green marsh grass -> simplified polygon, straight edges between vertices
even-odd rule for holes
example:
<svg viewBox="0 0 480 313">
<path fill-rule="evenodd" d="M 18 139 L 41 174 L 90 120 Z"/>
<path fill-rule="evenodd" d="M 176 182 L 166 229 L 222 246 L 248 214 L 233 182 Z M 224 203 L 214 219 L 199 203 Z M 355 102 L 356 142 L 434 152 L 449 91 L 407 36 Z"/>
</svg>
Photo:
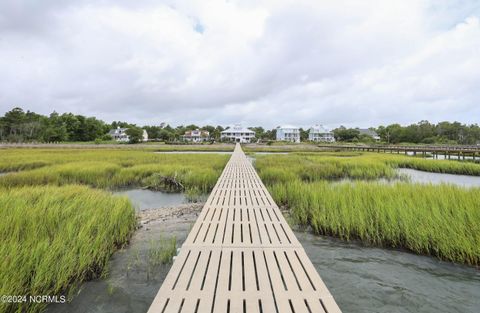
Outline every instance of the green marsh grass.
<svg viewBox="0 0 480 313">
<path fill-rule="evenodd" d="M 113 196 L 109 193 L 84 186 L 72 185 L 62 187 L 42 186 L 11 188 L 0 188 L 0 295 L 65 295 L 71 286 L 75 286 L 81 282 L 101 275 L 112 253 L 119 247 L 125 245 L 136 226 L 135 212 L 127 197 Z M 40 312 L 46 304 L 16 304 L 0 303 L 0 312 Z"/>
<path fill-rule="evenodd" d="M 295 153 L 280 155 L 256 155 L 255 165 L 261 177 L 268 184 L 291 181 L 294 177 L 306 181 L 349 179 L 366 180 L 373 180 L 381 178 L 388 179 L 400 178 L 396 172 L 395 168 L 408 168 L 431 172 L 470 175 L 480 176 L 480 164 L 456 161 L 420 159 L 408 156 L 384 154 L 340 152 L 336 153 L 326 152 L 324 153 Z"/>
<path fill-rule="evenodd" d="M 277 155 L 257 156 L 255 164 L 259 174 L 266 184 L 270 184 L 282 182 L 286 183 L 296 178 L 306 181 L 315 181 L 323 179 L 329 179 L 333 180 L 346 178 L 357 179 L 397 178 L 397 174 L 392 166 L 360 155 L 351 155 L 351 154 L 336 156 L 330 153 L 326 154 L 311 154 L 299 154 Z"/>
<path fill-rule="evenodd" d="M 150 151 L 107 149 L 14 149 L 7 149 L 0 154 L 0 171 L 6 172 L 22 170 L 18 172 L 9 173 L 0 177 L 0 186 L 9 187 L 35 185 L 50 185 L 83 184 L 100 188 L 115 188 L 129 186 L 151 187 L 156 190 L 167 186 L 163 186 L 162 181 L 154 178 L 161 177 L 176 178 L 187 190 L 193 188 L 205 193 L 209 192 L 213 187 L 229 157 L 228 155 L 176 154 L 156 154 Z M 35 168 L 32 164 L 36 164 Z"/>
<path fill-rule="evenodd" d="M 279 205 L 284 205 L 290 208 L 292 217 L 300 224 L 311 226 L 316 233 L 335 236 L 347 240 L 358 239 L 365 243 L 377 246 L 404 248 L 416 253 L 436 256 L 444 260 L 475 265 L 480 265 L 480 188 L 467 189 L 450 185 L 427 185 L 403 183 L 387 184 L 372 182 L 359 182 L 335 184 L 324 181 L 307 183 L 296 180 L 287 184 L 277 184 L 270 187 L 272 195 Z"/>
</svg>

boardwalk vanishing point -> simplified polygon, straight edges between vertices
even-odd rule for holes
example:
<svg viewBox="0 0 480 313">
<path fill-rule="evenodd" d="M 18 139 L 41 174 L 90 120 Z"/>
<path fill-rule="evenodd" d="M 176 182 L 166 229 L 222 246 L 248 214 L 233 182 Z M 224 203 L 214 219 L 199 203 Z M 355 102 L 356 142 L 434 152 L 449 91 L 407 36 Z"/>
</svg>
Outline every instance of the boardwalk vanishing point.
<svg viewBox="0 0 480 313">
<path fill-rule="evenodd" d="M 238 144 L 174 262 L 164 282 L 149 309 L 148 313 L 184 312 L 261 313 L 303 313 L 336 313 L 341 312 L 335 301 L 320 277 L 250 162 Z"/>
</svg>

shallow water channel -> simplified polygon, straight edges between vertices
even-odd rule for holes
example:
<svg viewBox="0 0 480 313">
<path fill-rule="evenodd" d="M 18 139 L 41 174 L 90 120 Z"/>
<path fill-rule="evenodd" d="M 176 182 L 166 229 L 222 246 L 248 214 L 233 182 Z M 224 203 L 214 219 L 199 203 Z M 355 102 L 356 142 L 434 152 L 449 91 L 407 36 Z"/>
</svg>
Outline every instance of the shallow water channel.
<svg viewBox="0 0 480 313">
<path fill-rule="evenodd" d="M 480 312 L 480 270 L 471 267 L 443 262 L 431 257 L 416 255 L 402 251 L 365 247 L 356 243 L 346 243 L 337 239 L 314 235 L 310 233 L 295 231 L 296 235 L 322 278 L 344 313 L 351 312 L 382 312 L 389 313 L 418 312 L 433 313 L 448 312 L 469 313 Z"/>
<path fill-rule="evenodd" d="M 414 169 L 401 168 L 396 170 L 401 174 L 409 177 L 411 182 L 418 183 L 423 183 L 440 184 L 444 183 L 448 184 L 452 184 L 465 187 L 480 187 L 480 176 L 459 175 L 440 173 L 434 173 L 416 170 Z"/>
<path fill-rule="evenodd" d="M 148 190 L 149 189 L 141 189 L 127 189 L 114 191 L 113 194 L 127 196 L 131 201 L 137 211 L 140 211 L 153 208 L 169 207 L 176 206 L 183 204 L 188 202 L 184 194 L 182 193 L 171 193 Z"/>
</svg>

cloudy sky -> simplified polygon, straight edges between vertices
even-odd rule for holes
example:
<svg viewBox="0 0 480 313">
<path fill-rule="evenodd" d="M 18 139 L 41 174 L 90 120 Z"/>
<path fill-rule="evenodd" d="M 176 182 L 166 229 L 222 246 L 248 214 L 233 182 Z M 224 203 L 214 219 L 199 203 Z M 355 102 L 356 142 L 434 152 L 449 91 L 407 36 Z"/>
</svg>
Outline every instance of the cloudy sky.
<svg viewBox="0 0 480 313">
<path fill-rule="evenodd" d="M 281 124 L 304 126 L 319 123 L 331 126 L 369 126 L 397 122 L 404 124 L 427 119 L 431 121 L 454 120 L 470 123 L 480 123 L 480 1 L 476 0 L 331 0 L 270 0 L 221 1 L 217 0 L 181 1 L 137 0 L 1 0 L 0 5 L 0 115 L 15 106 L 45 114 L 52 112 L 71 112 L 98 117 L 106 121 L 123 120 L 142 124 L 157 124 L 163 121 L 176 125 L 190 123 L 224 125 L 240 122 L 246 125 L 260 125 L 271 127 Z"/>
</svg>

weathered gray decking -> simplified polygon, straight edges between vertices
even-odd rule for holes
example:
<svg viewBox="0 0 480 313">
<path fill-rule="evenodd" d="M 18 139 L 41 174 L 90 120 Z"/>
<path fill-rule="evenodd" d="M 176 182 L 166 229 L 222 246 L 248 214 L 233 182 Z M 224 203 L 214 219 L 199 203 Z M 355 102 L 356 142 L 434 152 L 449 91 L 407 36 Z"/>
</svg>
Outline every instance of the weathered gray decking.
<svg viewBox="0 0 480 313">
<path fill-rule="evenodd" d="M 266 312 L 325 312 L 332 313 L 341 311 L 326 287 L 251 164 L 238 144 L 233 154 L 206 203 L 150 308 L 148 313 L 173 312 Z"/>
</svg>

